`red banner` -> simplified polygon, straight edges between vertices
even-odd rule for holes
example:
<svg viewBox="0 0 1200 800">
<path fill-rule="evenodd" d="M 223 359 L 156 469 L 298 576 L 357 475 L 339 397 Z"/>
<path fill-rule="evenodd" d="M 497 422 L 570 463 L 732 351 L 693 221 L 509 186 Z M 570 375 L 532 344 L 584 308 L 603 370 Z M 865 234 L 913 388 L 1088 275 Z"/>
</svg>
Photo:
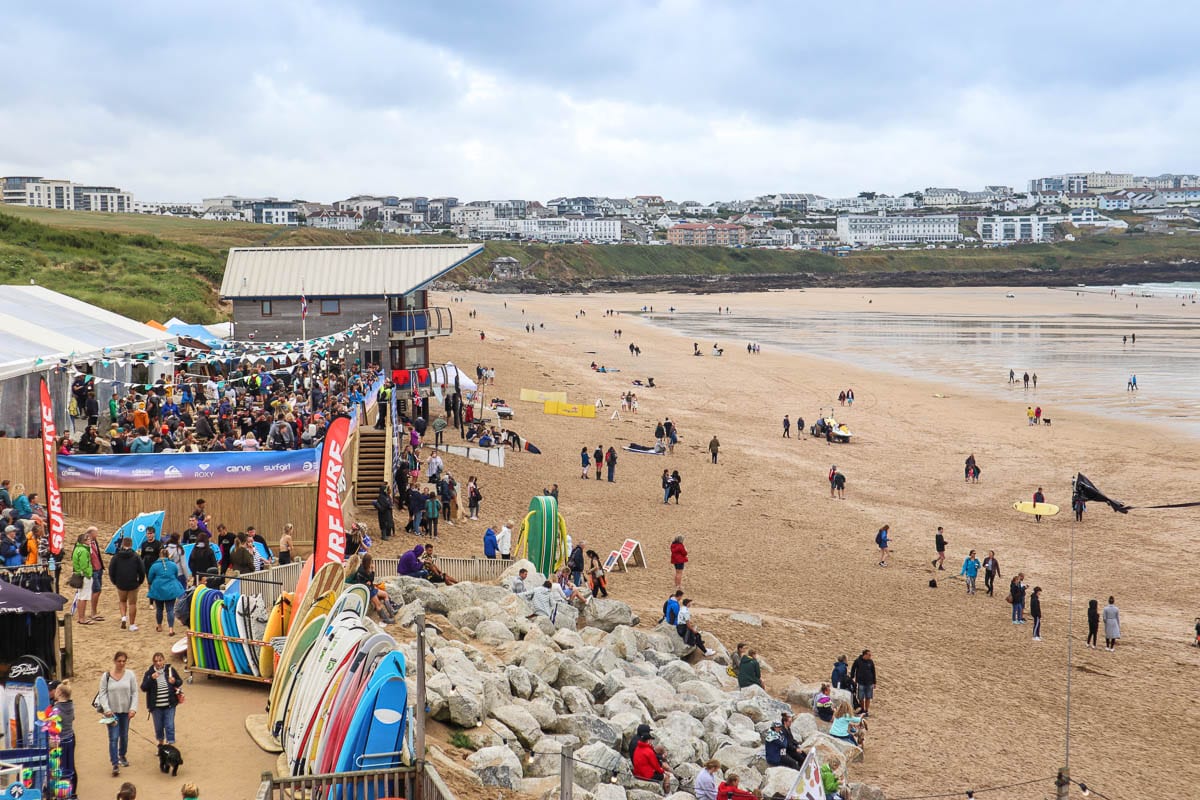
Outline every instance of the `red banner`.
<svg viewBox="0 0 1200 800">
<path fill-rule="evenodd" d="M 328 562 L 344 562 L 346 539 L 341 501 L 341 489 L 344 483 L 344 449 L 350 430 L 350 418 L 340 417 L 333 420 L 328 427 L 323 445 L 318 487 L 316 529 L 313 568 L 314 572 Z"/>
<path fill-rule="evenodd" d="M 64 526 L 62 500 L 57 481 L 54 464 L 56 441 L 56 432 L 51 399 L 45 378 L 40 380 L 40 397 L 42 441 L 46 490 L 46 506 L 48 518 L 49 548 L 52 554 L 57 555 L 62 552 L 64 540 Z"/>
</svg>

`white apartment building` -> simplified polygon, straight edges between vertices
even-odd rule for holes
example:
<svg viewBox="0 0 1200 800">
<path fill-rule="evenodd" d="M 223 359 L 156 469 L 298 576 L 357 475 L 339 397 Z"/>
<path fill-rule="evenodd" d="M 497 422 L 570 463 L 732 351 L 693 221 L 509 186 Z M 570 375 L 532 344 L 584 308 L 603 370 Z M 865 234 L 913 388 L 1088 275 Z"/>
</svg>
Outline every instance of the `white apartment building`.
<svg viewBox="0 0 1200 800">
<path fill-rule="evenodd" d="M 923 194 L 923 205 L 927 206 L 950 207 L 962 205 L 963 201 L 963 192 L 957 189 L 947 188 L 927 187 Z"/>
<path fill-rule="evenodd" d="M 204 207 L 198 203 L 147 202 L 141 201 L 135 201 L 133 209 L 135 213 L 170 216 L 187 217 L 198 217 L 203 213 Z"/>
<path fill-rule="evenodd" d="M 978 236 L 981 242 L 995 244 L 1009 244 L 1021 242 L 1041 243 L 1052 237 L 1054 222 L 1046 216 L 1033 215 L 1009 216 L 996 215 L 978 218 L 977 227 Z"/>
<path fill-rule="evenodd" d="M 554 243 L 585 241 L 608 243 L 621 242 L 621 219 L 593 218 L 585 219 L 550 217 L 544 218 L 509 220 L 483 220 L 477 223 L 463 224 L 466 234 L 489 238 L 517 236 L 521 238 Z"/>
<path fill-rule="evenodd" d="M 1105 192 L 1132 188 L 1136 185 L 1134 177 L 1131 173 L 1112 173 L 1107 171 L 1102 173 L 1091 172 L 1085 174 L 1087 182 L 1087 191 L 1098 192 Z"/>
<path fill-rule="evenodd" d="M 868 213 L 905 210 L 911 210 L 919 206 L 913 197 L 893 197 L 885 195 L 878 195 L 873 198 L 858 197 L 835 199 L 821 199 L 815 203 L 810 201 L 808 205 L 808 211 L 839 211 L 859 213 Z"/>
<path fill-rule="evenodd" d="M 1062 202 L 1069 208 L 1075 209 L 1086 208 L 1097 208 L 1099 204 L 1099 197 L 1094 194 L 1086 193 L 1067 193 L 1063 198 Z"/>
<path fill-rule="evenodd" d="M 1097 209 L 1104 211 L 1123 211 L 1132 209 L 1132 200 L 1127 194 L 1113 193 L 1098 196 L 1098 200 Z"/>
<path fill-rule="evenodd" d="M 130 213 L 135 211 L 132 193 L 110 186 L 90 186 L 75 184 L 70 181 L 28 176 L 11 176 L 0 179 L 3 189 L 0 199 L 7 204 L 66 210 Z"/>
<path fill-rule="evenodd" d="M 888 216 L 882 211 L 875 215 L 863 215 L 845 214 L 838 216 L 836 226 L 838 240 L 847 244 L 872 246 L 892 244 L 923 243 L 947 243 L 960 241 L 962 237 L 958 229 L 960 217 L 956 214 L 921 216 Z"/>
<path fill-rule="evenodd" d="M 349 209 L 342 210 L 326 209 L 306 217 L 305 224 L 309 227 L 328 230 L 351 231 L 356 230 L 362 227 L 364 217 L 362 212 Z"/>
<path fill-rule="evenodd" d="M 496 220 L 496 211 L 491 205 L 481 206 L 468 205 L 455 207 L 450 210 L 450 223 L 465 225 L 469 227 L 483 222 Z"/>
</svg>

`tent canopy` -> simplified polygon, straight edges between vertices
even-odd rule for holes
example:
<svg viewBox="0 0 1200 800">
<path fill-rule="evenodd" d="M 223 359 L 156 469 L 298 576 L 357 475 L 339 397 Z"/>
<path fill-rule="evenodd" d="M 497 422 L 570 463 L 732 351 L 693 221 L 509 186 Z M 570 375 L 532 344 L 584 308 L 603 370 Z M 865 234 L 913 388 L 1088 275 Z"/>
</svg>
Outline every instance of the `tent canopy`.
<svg viewBox="0 0 1200 800">
<path fill-rule="evenodd" d="M 457 375 L 460 391 L 474 391 L 478 388 L 476 382 L 451 362 L 448 362 L 442 366 L 433 368 L 431 372 L 431 383 L 436 386 L 445 384 L 448 391 L 453 391 Z"/>
<path fill-rule="evenodd" d="M 40 367 L 57 366 L 60 359 L 82 361 L 122 357 L 124 353 L 158 352 L 177 339 L 173 335 L 98 307 L 36 285 L 5 285 L 0 292 L 0 329 L 5 331 L 4 349 L 0 357 L 0 380 L 29 373 Z"/>
<path fill-rule="evenodd" d="M 5 581 L 0 581 L 0 614 L 57 612 L 61 610 L 65 604 L 66 600 L 57 594 L 51 592 L 41 593 L 31 591 L 9 583 Z"/>
</svg>

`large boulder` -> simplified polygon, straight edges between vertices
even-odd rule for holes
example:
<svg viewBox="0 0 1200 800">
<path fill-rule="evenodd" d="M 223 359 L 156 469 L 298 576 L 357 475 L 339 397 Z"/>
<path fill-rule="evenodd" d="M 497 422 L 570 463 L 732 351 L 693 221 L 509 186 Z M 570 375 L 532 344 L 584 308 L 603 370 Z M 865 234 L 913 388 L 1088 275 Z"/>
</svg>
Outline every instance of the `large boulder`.
<svg viewBox="0 0 1200 800">
<path fill-rule="evenodd" d="M 818 732 L 811 735 L 801 743 L 800 749 L 806 751 L 815 746 L 823 764 L 827 759 L 823 757 L 825 753 L 834 752 L 838 755 L 843 764 L 847 764 L 861 761 L 863 757 L 863 749 L 845 740 L 834 737 L 826 733 Z"/>
<path fill-rule="evenodd" d="M 486 644 L 497 645 L 516 639 L 511 630 L 502 622 L 496 619 L 484 619 L 475 626 L 475 635 L 478 640 Z"/>
<path fill-rule="evenodd" d="M 623 758 L 617 751 L 600 742 L 596 741 L 585 745 L 575 751 L 576 761 L 574 767 L 575 782 L 589 791 L 602 782 L 607 782 L 612 773 L 629 775 L 628 759 Z"/>
<path fill-rule="evenodd" d="M 560 654 L 543 647 L 531 647 L 525 653 L 519 664 L 542 680 L 550 684 L 554 684 L 558 681 L 560 670 L 565 660 Z"/>
<path fill-rule="evenodd" d="M 555 719 L 552 728 L 555 732 L 570 734 L 576 737 L 584 744 L 599 742 L 613 749 L 617 749 L 621 745 L 622 731 L 607 720 L 589 713 L 561 715 Z"/>
<path fill-rule="evenodd" d="M 810 736 L 820 731 L 818 725 L 819 721 L 817 717 L 811 714 L 799 714 L 794 717 L 790 730 L 793 736 L 797 742 L 803 742 Z"/>
<path fill-rule="evenodd" d="M 791 712 L 790 706 L 767 695 L 761 691 L 751 696 L 741 698 L 736 701 L 735 708 L 738 712 L 750 718 L 756 723 L 766 721 L 773 721 L 781 719 L 782 714 Z M 743 694 L 748 690 L 742 690 Z"/>
<path fill-rule="evenodd" d="M 850 800 L 886 800 L 886 796 L 884 792 L 880 787 L 863 783 L 850 783 L 845 785 L 845 790 L 848 791 Z"/>
<path fill-rule="evenodd" d="M 553 684 L 556 688 L 562 689 L 569 686 L 578 687 L 594 697 L 603 692 L 604 686 L 604 679 L 598 674 L 579 663 L 568 659 L 563 661 L 559 669 L 557 679 Z"/>
<path fill-rule="evenodd" d="M 788 685 L 783 694 L 785 700 L 792 705 L 806 709 L 811 709 L 813 700 L 819 692 L 821 684 L 815 683 L 806 683 L 796 679 Z M 849 691 L 842 689 L 831 689 L 830 697 L 836 708 L 842 701 L 852 705 L 853 698 Z"/>
<path fill-rule="evenodd" d="M 687 662 L 676 660 L 668 663 L 658 669 L 659 676 L 666 680 L 673 686 L 677 688 L 682 684 L 689 681 L 697 679 L 696 671 Z"/>
<path fill-rule="evenodd" d="M 662 678 L 649 678 L 634 682 L 631 688 L 649 711 L 654 718 L 661 718 L 671 711 L 682 709 L 683 704 L 672 686 Z"/>
<path fill-rule="evenodd" d="M 598 598 L 593 598 L 585 605 L 582 616 L 586 624 L 607 631 L 612 631 L 618 626 L 633 626 L 638 624 L 638 618 L 633 612 L 629 605 L 620 601 Z"/>
<path fill-rule="evenodd" d="M 508 704 L 491 710 L 490 715 L 501 722 L 513 732 L 524 747 L 531 748 L 542 738 L 542 730 L 537 720 L 524 708 L 515 704 Z"/>
<path fill-rule="evenodd" d="M 480 695 L 465 689 L 457 689 L 446 699 L 446 707 L 449 720 L 452 724 L 464 728 L 472 728 L 481 724 L 484 714 L 484 701 Z"/>
<path fill-rule="evenodd" d="M 500 579 L 500 583 L 504 586 L 508 586 L 512 579 L 518 577 L 518 574 L 521 569 L 527 569 L 529 574 L 524 582 L 527 587 L 539 586 L 544 582 L 545 577 L 538 573 L 534 564 L 530 561 L 526 559 L 518 559 L 513 561 L 503 572 Z"/>
<path fill-rule="evenodd" d="M 755 748 L 733 745 L 728 745 L 717 750 L 712 757 L 716 759 L 726 773 L 732 771 L 740 775 L 744 780 L 749 772 L 761 773 L 766 769 L 765 750 L 760 746 Z M 747 788 L 744 783 L 742 788 Z"/>
<path fill-rule="evenodd" d="M 584 642 L 579 633 L 573 630 L 562 629 L 556 631 L 552 638 L 555 643 L 564 650 L 574 649 L 583 646 Z"/>
<path fill-rule="evenodd" d="M 476 628 L 486 617 L 486 613 L 483 608 L 474 605 L 470 605 L 461 608 L 457 608 L 449 612 L 448 617 L 449 621 L 457 628 L 473 632 Z"/>
<path fill-rule="evenodd" d="M 606 648 L 589 645 L 583 645 L 565 654 L 568 658 L 572 658 L 592 671 L 601 674 L 622 668 L 623 662 L 616 654 Z"/>
<path fill-rule="evenodd" d="M 585 690 L 576 686 L 564 686 L 560 693 L 564 703 L 571 713 L 593 713 L 593 696 Z"/>
<path fill-rule="evenodd" d="M 627 800 L 626 789 L 620 785 L 609 783 L 600 783 L 592 791 L 595 800 Z"/>
<path fill-rule="evenodd" d="M 522 771 L 520 760 L 507 746 L 494 746 L 481 749 L 471 754 L 467 759 L 473 772 L 478 776 L 484 786 L 494 786 L 514 790 L 521 789 Z"/>
<path fill-rule="evenodd" d="M 455 647 L 441 647 L 435 651 L 435 668 L 449 678 L 455 690 L 466 690 L 478 693 L 483 693 L 483 679 L 477 668 L 464 651 Z"/>
<path fill-rule="evenodd" d="M 646 634 L 653 648 L 679 658 L 683 658 L 692 652 L 695 648 L 686 644 L 680 636 L 675 626 L 664 623 L 658 625 Z"/>
<path fill-rule="evenodd" d="M 701 661 L 694 665 L 698 679 L 711 683 L 726 691 L 737 689 L 737 679 L 728 674 L 726 667 L 707 659 Z"/>
<path fill-rule="evenodd" d="M 642 652 L 646 646 L 644 635 L 628 626 L 617 626 L 607 635 L 605 644 L 610 651 L 619 658 L 628 661 L 643 660 Z"/>
<path fill-rule="evenodd" d="M 685 791 L 676 791 L 666 796 L 665 800 L 696 800 L 695 795 Z"/>
<path fill-rule="evenodd" d="M 455 586 L 445 587 L 436 587 L 430 584 L 428 588 L 419 588 L 413 594 L 414 601 L 421 604 L 428 613 L 442 614 L 449 619 L 451 613 L 471 606 L 475 604 L 468 592 Z"/>
<path fill-rule="evenodd" d="M 800 771 L 784 767 L 768 767 L 765 773 L 764 780 L 761 790 L 761 797 L 766 798 L 785 798 L 801 775 Z"/>
<path fill-rule="evenodd" d="M 699 680 L 690 680 L 679 684 L 677 688 L 681 697 L 692 699 L 701 704 L 710 707 L 725 701 L 725 695 L 720 689 L 707 682 Z"/>
<path fill-rule="evenodd" d="M 536 678 L 530 671 L 520 666 L 510 664 L 505 667 L 505 676 L 509 682 L 510 690 L 513 696 L 523 699 L 529 699 L 532 694 Z"/>
<path fill-rule="evenodd" d="M 551 729 L 555 721 L 559 715 L 556 704 L 542 700 L 536 700 L 523 705 L 523 706 L 537 721 L 540 727 L 544 730 Z"/>
<path fill-rule="evenodd" d="M 559 775 L 561 767 L 561 751 L 565 743 L 548 736 L 541 739 L 536 749 L 531 751 L 525 765 L 525 774 L 530 777 L 546 777 Z"/>
</svg>

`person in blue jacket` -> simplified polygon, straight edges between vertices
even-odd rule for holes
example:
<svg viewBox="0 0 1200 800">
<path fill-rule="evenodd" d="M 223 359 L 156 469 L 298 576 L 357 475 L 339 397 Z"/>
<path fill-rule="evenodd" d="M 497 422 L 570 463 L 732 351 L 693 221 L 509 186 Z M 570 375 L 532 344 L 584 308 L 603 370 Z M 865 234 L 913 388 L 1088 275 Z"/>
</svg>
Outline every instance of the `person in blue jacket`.
<svg viewBox="0 0 1200 800">
<path fill-rule="evenodd" d="M 168 548 L 162 548 L 158 559 L 151 567 L 148 574 L 149 589 L 148 598 L 154 602 L 157 626 L 155 631 L 161 631 L 165 613 L 169 635 L 174 635 L 174 615 L 176 602 L 185 592 L 178 566 L 171 558 Z"/>
<path fill-rule="evenodd" d="M 16 538 L 17 534 L 17 528 L 12 525 L 8 525 L 5 529 L 3 534 L 0 538 L 0 559 L 5 567 L 15 567 L 19 566 L 23 563 L 24 559 L 20 554 L 19 545 Z"/>
<path fill-rule="evenodd" d="M 972 595 L 976 594 L 976 579 L 981 565 L 976 556 L 976 551 L 972 549 L 967 557 L 964 561 L 960 574 L 966 576 L 967 594 Z"/>
<path fill-rule="evenodd" d="M 832 688 L 844 689 L 849 690 L 850 686 L 847 656 L 843 655 L 838 658 L 833 668 L 830 681 Z"/>
<path fill-rule="evenodd" d="M 581 459 L 581 479 L 589 479 L 589 475 L 590 457 L 586 446 L 581 449 L 580 457 Z"/>
<path fill-rule="evenodd" d="M 495 531 L 492 527 L 488 527 L 485 532 L 483 538 L 484 556 L 489 559 L 495 559 L 497 552 L 497 536 Z"/>
</svg>

